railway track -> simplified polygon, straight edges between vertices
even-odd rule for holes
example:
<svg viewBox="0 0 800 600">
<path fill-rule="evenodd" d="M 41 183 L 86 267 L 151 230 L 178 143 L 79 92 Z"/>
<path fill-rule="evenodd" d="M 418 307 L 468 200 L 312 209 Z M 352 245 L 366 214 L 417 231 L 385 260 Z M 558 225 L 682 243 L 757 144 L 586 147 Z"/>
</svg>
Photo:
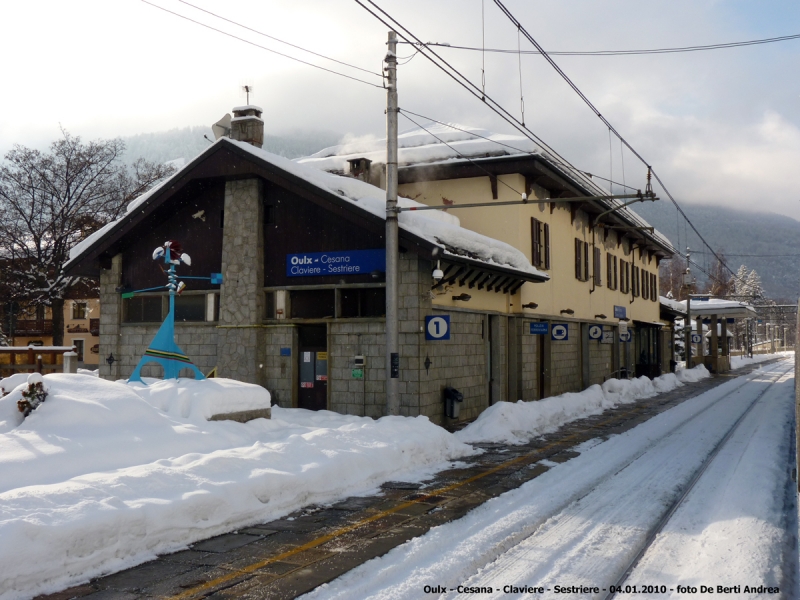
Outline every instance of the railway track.
<svg viewBox="0 0 800 600">
<path fill-rule="evenodd" d="M 775 368 L 766 382 L 764 373 L 754 373 L 712 402 L 674 422 L 596 481 L 589 481 L 581 490 L 566 497 L 565 501 L 524 524 L 517 535 L 492 553 L 485 554 L 471 565 L 473 577 L 465 577 L 462 585 L 443 594 L 443 598 L 470 597 L 475 594 L 459 593 L 459 589 L 493 588 L 497 593 L 481 597 L 507 597 L 503 583 L 524 581 L 552 586 L 559 581 L 584 580 L 591 592 L 568 597 L 614 598 L 620 593 L 634 589 L 626 583 L 675 514 L 685 502 L 716 458 L 774 385 L 794 368 L 787 365 Z M 726 419 L 727 427 L 716 431 L 712 441 L 704 432 L 704 425 Z M 679 459 L 694 452 L 705 458 L 690 465 L 670 465 L 676 461 L 670 451 Z M 751 400 L 752 390 L 744 390 L 755 383 L 767 383 Z M 642 511 L 640 520 L 626 518 L 625 511 Z M 656 465 L 648 472 L 642 469 L 642 463 L 649 461 Z M 609 501 L 620 502 L 620 507 L 602 505 Z M 792 588 L 792 582 L 786 581 L 782 589 Z M 524 592 L 510 597 L 528 597 Z M 616 487 L 616 494 L 608 493 Z"/>
</svg>

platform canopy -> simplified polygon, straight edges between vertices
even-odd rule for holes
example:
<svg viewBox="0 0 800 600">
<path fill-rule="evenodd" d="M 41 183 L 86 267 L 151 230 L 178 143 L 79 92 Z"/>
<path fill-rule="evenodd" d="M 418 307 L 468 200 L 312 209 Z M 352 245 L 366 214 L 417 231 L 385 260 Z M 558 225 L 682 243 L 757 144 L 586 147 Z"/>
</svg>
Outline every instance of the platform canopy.
<svg viewBox="0 0 800 600">
<path fill-rule="evenodd" d="M 713 298 L 707 299 L 692 299 L 690 309 L 692 318 L 716 315 L 717 317 L 732 318 L 748 318 L 757 316 L 755 309 L 750 305 L 743 302 Z M 683 301 L 680 303 L 685 307 L 687 302 Z"/>
</svg>

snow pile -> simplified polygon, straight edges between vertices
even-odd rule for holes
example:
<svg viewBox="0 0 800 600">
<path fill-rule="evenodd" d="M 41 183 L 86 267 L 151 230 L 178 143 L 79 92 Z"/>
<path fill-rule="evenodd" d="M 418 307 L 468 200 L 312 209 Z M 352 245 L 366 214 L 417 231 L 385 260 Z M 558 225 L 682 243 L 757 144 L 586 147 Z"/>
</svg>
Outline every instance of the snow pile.
<svg viewBox="0 0 800 600">
<path fill-rule="evenodd" d="M 527 442 L 530 438 L 552 432 L 565 424 L 578 419 L 601 413 L 620 404 L 629 403 L 680 387 L 685 382 L 693 382 L 711 376 L 703 365 L 689 371 L 679 371 L 677 375 L 670 373 L 651 380 L 644 376 L 629 380 L 610 379 L 601 385 L 594 385 L 581 392 L 569 393 L 532 402 L 519 401 L 515 403 L 498 402 L 480 414 L 474 422 L 455 434 L 458 439 L 466 443 L 491 442 L 518 444 Z"/>
<path fill-rule="evenodd" d="M 126 384 L 152 406 L 174 417 L 186 419 L 210 419 L 213 415 L 271 408 L 270 393 L 264 387 L 224 378 L 214 378 L 197 381 L 192 379 L 164 380 L 145 378 L 146 385 L 136 382 Z"/>
<path fill-rule="evenodd" d="M 0 396 L 8 394 L 16 388 L 26 383 L 29 373 L 16 373 L 0 380 Z M 0 419 L 2 419 L 1 415 Z"/>
<path fill-rule="evenodd" d="M 259 419 L 243 424 L 228 421 L 208 422 L 202 418 L 205 402 L 189 403 L 190 418 L 175 417 L 187 406 L 176 399 L 165 398 L 166 390 L 158 387 L 140 397 L 141 389 L 87 375 L 56 374 L 44 376 L 50 390 L 47 401 L 21 423 L 8 419 L 10 402 L 16 411 L 16 391 L 0 400 L 0 485 L 0 596 L 4 600 L 30 597 L 63 589 L 103 574 L 129 567 L 200 540 L 245 526 L 278 518 L 307 504 L 330 502 L 348 495 L 368 492 L 384 481 L 397 478 L 419 479 L 443 467 L 446 461 L 472 454 L 474 450 L 425 418 L 386 417 L 376 421 L 369 418 L 273 407 L 273 419 Z M 168 412 L 152 406 L 149 401 L 160 403 Z M 180 394 L 178 385 L 171 392 Z"/>
</svg>

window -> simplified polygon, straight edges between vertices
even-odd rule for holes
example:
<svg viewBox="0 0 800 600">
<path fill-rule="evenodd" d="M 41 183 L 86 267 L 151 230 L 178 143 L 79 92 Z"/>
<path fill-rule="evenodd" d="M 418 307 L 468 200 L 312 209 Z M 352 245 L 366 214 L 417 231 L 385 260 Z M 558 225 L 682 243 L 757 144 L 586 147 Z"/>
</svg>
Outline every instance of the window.
<svg viewBox="0 0 800 600">
<path fill-rule="evenodd" d="M 75 347 L 77 355 L 77 362 L 84 362 L 84 355 L 85 341 L 82 339 L 73 339 L 71 344 Z"/>
<path fill-rule="evenodd" d="M 593 268 L 594 286 L 602 286 L 601 267 L 601 252 L 600 248 L 595 247 L 593 250 Z"/>
<path fill-rule="evenodd" d="M 320 290 L 292 290 L 290 293 L 290 302 L 291 318 L 333 318 L 335 309 L 335 293 L 334 289 L 322 289 Z"/>
<path fill-rule="evenodd" d="M 626 295 L 630 290 L 630 264 L 626 261 L 620 260 L 620 291 Z"/>
<path fill-rule="evenodd" d="M 339 290 L 341 306 L 341 317 L 345 318 L 366 317 L 380 317 L 385 316 L 386 299 L 385 288 L 343 288 Z"/>
<path fill-rule="evenodd" d="M 658 280 L 656 274 L 650 274 L 650 280 L 651 300 L 655 302 L 658 301 Z"/>
<path fill-rule="evenodd" d="M 607 287 L 612 290 L 616 290 L 618 287 L 618 268 L 617 257 L 607 252 Z"/>
<path fill-rule="evenodd" d="M 549 224 L 540 221 L 532 217 L 531 219 L 532 261 L 532 265 L 538 268 L 550 269 Z"/>
<path fill-rule="evenodd" d="M 131 298 L 127 298 L 123 300 L 123 309 L 124 321 L 133 323 L 150 322 L 158 322 L 162 321 L 162 296 L 136 296 Z"/>
<path fill-rule="evenodd" d="M 633 297 L 638 297 L 640 294 L 639 268 L 640 267 L 632 266 L 631 273 L 631 289 Z"/>
<path fill-rule="evenodd" d="M 76 302 L 78 301 L 72 303 L 72 320 L 82 320 L 87 318 L 87 302 Z"/>
<path fill-rule="evenodd" d="M 577 280 L 584 281 L 589 281 L 589 244 L 577 238 L 575 240 L 575 274 Z"/>
<path fill-rule="evenodd" d="M 191 295 L 183 295 L 175 297 L 175 322 L 200 321 L 205 321 L 206 317 L 206 294 L 193 294 Z"/>
<path fill-rule="evenodd" d="M 642 286 L 641 284 L 642 295 L 643 299 L 650 299 L 649 288 L 649 273 L 643 269 L 641 271 L 641 280 Z"/>
</svg>

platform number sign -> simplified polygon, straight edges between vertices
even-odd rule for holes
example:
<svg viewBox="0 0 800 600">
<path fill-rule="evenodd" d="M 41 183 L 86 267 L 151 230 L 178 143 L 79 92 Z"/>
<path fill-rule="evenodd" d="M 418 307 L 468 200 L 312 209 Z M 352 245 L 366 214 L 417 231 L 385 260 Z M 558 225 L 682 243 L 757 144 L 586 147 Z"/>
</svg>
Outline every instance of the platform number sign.
<svg viewBox="0 0 800 600">
<path fill-rule="evenodd" d="M 597 325 L 593 325 L 589 327 L 588 334 L 590 339 L 595 340 L 600 340 L 603 336 L 603 330 L 602 326 Z"/>
<path fill-rule="evenodd" d="M 701 335 L 695 333 L 691 335 L 691 343 L 696 344 L 700 343 L 701 341 Z"/>
<path fill-rule="evenodd" d="M 619 335 L 620 342 L 630 342 L 632 337 L 630 331 L 626 331 L 624 332 L 620 332 Z"/>
<path fill-rule="evenodd" d="M 551 330 L 551 339 L 557 341 L 564 341 L 568 340 L 568 324 L 553 324 Z"/>
<path fill-rule="evenodd" d="M 450 339 L 450 315 L 444 315 L 440 316 L 425 316 L 425 339 L 435 341 Z"/>
</svg>

